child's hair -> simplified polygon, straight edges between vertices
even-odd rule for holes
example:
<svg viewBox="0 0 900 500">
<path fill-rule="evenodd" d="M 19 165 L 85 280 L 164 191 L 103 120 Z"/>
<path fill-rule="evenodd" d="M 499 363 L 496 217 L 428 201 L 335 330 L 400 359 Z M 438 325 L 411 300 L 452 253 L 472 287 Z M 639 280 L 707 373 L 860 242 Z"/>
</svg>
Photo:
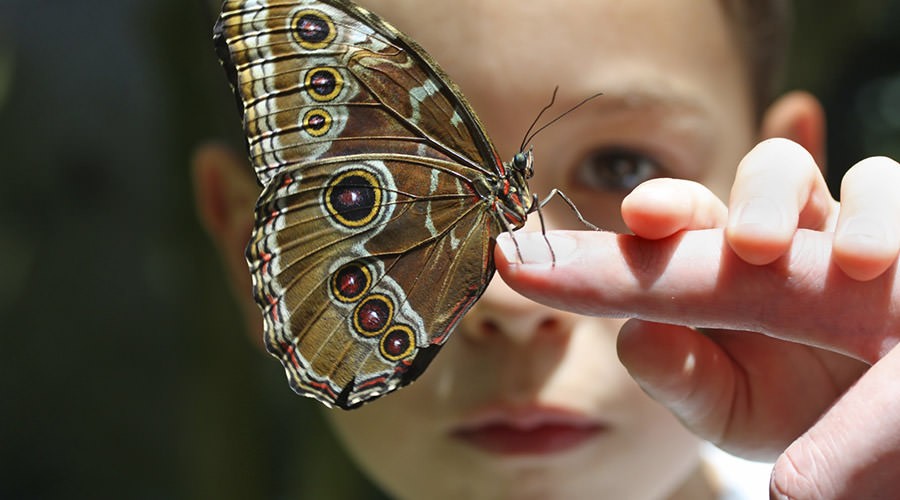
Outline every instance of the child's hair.
<svg viewBox="0 0 900 500">
<path fill-rule="evenodd" d="M 791 25 L 791 9 L 790 0 L 720 0 L 727 19 L 733 24 L 737 45 L 746 58 L 753 100 L 757 116 L 761 117 L 762 113 L 775 97 L 779 91 L 788 53 Z"/>
<path fill-rule="evenodd" d="M 775 97 L 780 89 L 782 75 L 787 58 L 791 28 L 791 0 L 719 0 L 728 21 L 732 23 L 737 45 L 747 60 L 748 75 L 751 85 L 753 102 L 758 118 Z M 217 16 L 222 0 L 198 0 L 203 4 L 210 6 L 207 10 Z"/>
</svg>

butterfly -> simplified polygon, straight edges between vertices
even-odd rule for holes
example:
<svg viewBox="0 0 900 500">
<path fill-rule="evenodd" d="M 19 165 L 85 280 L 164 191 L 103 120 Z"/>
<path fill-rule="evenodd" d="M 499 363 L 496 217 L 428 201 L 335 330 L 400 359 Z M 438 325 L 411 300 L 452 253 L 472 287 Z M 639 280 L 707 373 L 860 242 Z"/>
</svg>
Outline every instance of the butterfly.
<svg viewBox="0 0 900 500">
<path fill-rule="evenodd" d="M 496 235 L 520 228 L 539 204 L 526 183 L 533 174 L 533 152 L 520 150 L 508 164 L 501 161 L 482 124 L 455 84 L 418 44 L 370 12 L 346 0 L 226 0 L 213 37 L 241 111 L 250 160 L 263 189 L 255 208 L 255 223 L 246 254 L 253 281 L 253 295 L 262 312 L 267 350 L 281 361 L 294 392 L 349 410 L 408 384 L 422 374 L 461 319 L 483 293 L 495 270 L 492 255 Z"/>
</svg>

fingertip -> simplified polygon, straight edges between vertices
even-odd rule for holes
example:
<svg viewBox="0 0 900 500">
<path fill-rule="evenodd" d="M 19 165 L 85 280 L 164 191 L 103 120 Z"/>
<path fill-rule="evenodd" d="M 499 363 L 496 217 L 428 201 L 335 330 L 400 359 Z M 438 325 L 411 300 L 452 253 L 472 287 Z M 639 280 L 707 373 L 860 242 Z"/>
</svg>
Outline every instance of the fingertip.
<svg viewBox="0 0 900 500">
<path fill-rule="evenodd" d="M 741 224 L 734 226 L 728 226 L 725 231 L 725 238 L 732 251 L 742 260 L 750 264 L 760 266 L 770 264 L 785 255 L 790 249 L 793 233 L 783 233 L 772 231 L 772 229 L 761 224 Z"/>
<path fill-rule="evenodd" d="M 674 234 L 683 228 L 690 216 L 689 203 L 683 200 L 679 202 L 676 198 L 678 193 L 671 190 L 666 182 L 672 179 L 653 179 L 638 186 L 622 200 L 621 213 L 624 221 L 629 229 L 639 237 L 652 240 L 665 238 Z"/>
<path fill-rule="evenodd" d="M 498 269 L 505 269 L 515 262 L 516 256 L 516 250 L 515 243 L 509 233 L 500 233 L 496 239 L 496 244 L 494 252 L 495 263 Z"/>
<path fill-rule="evenodd" d="M 592 232 L 581 232 L 551 231 L 546 233 L 518 231 L 514 233 L 503 233 L 497 236 L 494 251 L 494 265 L 505 283 L 518 292 L 532 299 L 553 305 L 566 300 L 565 286 L 573 275 L 584 274 L 584 268 L 570 262 L 578 253 L 578 233 L 596 234 Z"/>
<path fill-rule="evenodd" d="M 697 345 L 694 337 L 698 334 L 694 329 L 682 326 L 650 322 L 631 318 L 621 328 L 617 341 L 617 351 L 620 360 L 629 372 L 648 394 L 665 404 L 682 400 L 692 392 L 692 381 L 697 365 Z"/>
<path fill-rule="evenodd" d="M 893 265 L 900 251 L 900 227 L 891 215 L 900 213 L 900 202 L 896 195 L 900 182 L 900 165 L 888 158 L 872 157 L 861 161 L 852 167 L 844 176 L 841 187 L 841 207 L 834 233 L 833 248 L 833 261 L 850 277 L 859 281 L 868 281 L 881 275 Z"/>
<path fill-rule="evenodd" d="M 794 232 L 797 227 L 797 213 L 788 213 L 787 207 L 762 197 L 754 197 L 740 203 L 730 216 L 725 234 L 727 242 L 734 252 L 744 261 L 754 265 L 765 265 L 773 262 L 786 253 L 790 246 Z"/>
<path fill-rule="evenodd" d="M 698 183 L 681 179 L 660 178 L 648 181 L 635 188 L 622 202 L 621 211 L 624 222 L 634 234 L 642 238 L 654 240 L 669 237 L 680 231 L 688 230 L 707 229 L 721 226 L 727 218 L 725 205 L 706 187 Z"/>
<path fill-rule="evenodd" d="M 510 269 L 520 267 L 525 267 L 536 270 L 550 269 L 565 264 L 576 251 L 577 243 L 576 239 L 563 231 L 537 232 L 530 232 L 520 231 L 513 233 L 502 233 L 496 237 L 495 262 L 499 267 Z"/>
<path fill-rule="evenodd" d="M 875 279 L 884 274 L 895 265 L 900 251 L 900 242 L 893 238 L 889 241 L 882 237 L 869 234 L 847 234 L 839 232 L 835 237 L 832 254 L 835 264 L 849 277 L 857 281 L 869 281 Z"/>
</svg>

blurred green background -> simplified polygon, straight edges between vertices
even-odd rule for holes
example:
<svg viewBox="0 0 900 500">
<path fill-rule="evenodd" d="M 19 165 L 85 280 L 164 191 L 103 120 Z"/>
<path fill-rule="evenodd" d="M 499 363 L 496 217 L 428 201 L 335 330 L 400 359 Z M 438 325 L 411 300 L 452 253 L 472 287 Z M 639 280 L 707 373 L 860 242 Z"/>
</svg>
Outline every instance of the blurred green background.
<svg viewBox="0 0 900 500">
<path fill-rule="evenodd" d="M 5 179 L 0 184 L 0 499 L 35 498 L 271 498 L 380 498 L 331 438 L 315 403 L 290 395 L 279 365 L 250 345 L 211 246 L 194 215 L 188 161 L 193 145 L 214 137 L 240 144 L 239 124 L 228 89 L 211 46 L 212 9 L 192 0 L 0 0 L 0 159 Z M 824 100 L 829 115 L 830 177 L 838 180 L 843 168 L 870 154 L 900 154 L 900 0 L 804 1 L 796 3 L 797 27 L 787 87 L 808 88 Z"/>
</svg>

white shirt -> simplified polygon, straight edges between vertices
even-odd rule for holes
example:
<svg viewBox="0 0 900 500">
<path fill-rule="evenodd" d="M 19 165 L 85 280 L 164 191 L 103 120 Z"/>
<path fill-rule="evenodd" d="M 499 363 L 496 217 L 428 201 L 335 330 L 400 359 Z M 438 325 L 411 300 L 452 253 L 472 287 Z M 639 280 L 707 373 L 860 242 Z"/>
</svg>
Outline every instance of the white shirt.
<svg viewBox="0 0 900 500">
<path fill-rule="evenodd" d="M 769 481 L 773 464 L 764 462 L 756 462 L 738 458 L 723 451 L 710 444 L 705 444 L 701 452 L 703 459 L 715 473 L 722 489 L 720 500 L 767 500 L 769 496 Z"/>
</svg>

